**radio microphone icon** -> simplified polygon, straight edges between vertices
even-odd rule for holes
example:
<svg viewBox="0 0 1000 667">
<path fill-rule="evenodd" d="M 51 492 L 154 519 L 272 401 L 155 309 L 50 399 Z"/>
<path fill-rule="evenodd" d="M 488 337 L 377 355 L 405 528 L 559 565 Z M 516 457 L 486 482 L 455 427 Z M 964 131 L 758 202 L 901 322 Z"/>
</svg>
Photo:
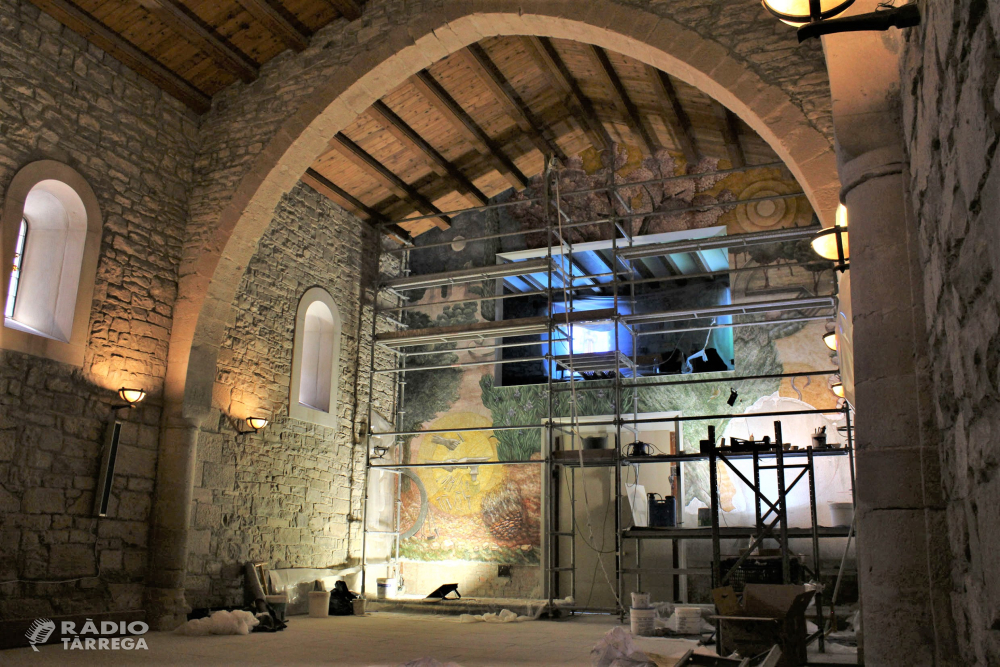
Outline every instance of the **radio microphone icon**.
<svg viewBox="0 0 1000 667">
<path fill-rule="evenodd" d="M 41 618 L 33 621 L 29 627 L 25 635 L 34 652 L 39 652 L 35 644 L 45 644 L 49 639 L 55 630 L 56 626 L 55 622 L 49 619 Z"/>
</svg>

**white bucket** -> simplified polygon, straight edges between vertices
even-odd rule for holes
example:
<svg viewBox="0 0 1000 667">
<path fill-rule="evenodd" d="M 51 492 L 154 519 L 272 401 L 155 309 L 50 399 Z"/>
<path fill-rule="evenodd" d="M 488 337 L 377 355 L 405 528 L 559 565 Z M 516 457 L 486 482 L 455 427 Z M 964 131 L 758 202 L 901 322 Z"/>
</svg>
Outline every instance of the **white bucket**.
<svg viewBox="0 0 1000 667">
<path fill-rule="evenodd" d="M 357 598 L 353 600 L 352 599 L 353 613 L 356 616 L 365 616 L 365 612 L 366 600 L 363 598 Z"/>
<path fill-rule="evenodd" d="M 844 527 L 851 526 L 853 519 L 853 503 L 847 502 L 830 502 L 829 504 L 831 515 L 831 522 L 833 526 Z"/>
<path fill-rule="evenodd" d="M 330 591 L 309 591 L 309 617 L 319 618 L 326 617 L 329 615 Z"/>
<path fill-rule="evenodd" d="M 701 609 L 697 607 L 677 607 L 675 612 L 677 617 L 677 634 L 692 635 L 701 633 Z"/>
<path fill-rule="evenodd" d="M 637 609 L 646 609 L 650 608 L 650 593 L 631 592 L 632 608 Z"/>
<path fill-rule="evenodd" d="M 377 599 L 380 600 L 395 598 L 398 591 L 398 580 L 395 578 L 377 578 Z"/>
<path fill-rule="evenodd" d="M 631 633 L 636 636 L 650 636 L 654 633 L 655 625 L 656 609 L 631 608 L 630 613 Z"/>
</svg>

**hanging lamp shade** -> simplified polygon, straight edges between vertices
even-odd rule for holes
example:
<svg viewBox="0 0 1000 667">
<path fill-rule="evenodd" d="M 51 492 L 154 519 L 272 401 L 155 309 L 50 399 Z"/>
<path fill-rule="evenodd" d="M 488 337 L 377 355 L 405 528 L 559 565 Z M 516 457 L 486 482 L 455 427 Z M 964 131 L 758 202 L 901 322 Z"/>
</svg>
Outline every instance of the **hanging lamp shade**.
<svg viewBox="0 0 1000 667">
<path fill-rule="evenodd" d="M 831 18 L 841 13 L 853 4 L 854 0 L 762 0 L 763 6 L 772 14 L 782 21 L 790 25 L 799 26 L 819 20 Z"/>
</svg>

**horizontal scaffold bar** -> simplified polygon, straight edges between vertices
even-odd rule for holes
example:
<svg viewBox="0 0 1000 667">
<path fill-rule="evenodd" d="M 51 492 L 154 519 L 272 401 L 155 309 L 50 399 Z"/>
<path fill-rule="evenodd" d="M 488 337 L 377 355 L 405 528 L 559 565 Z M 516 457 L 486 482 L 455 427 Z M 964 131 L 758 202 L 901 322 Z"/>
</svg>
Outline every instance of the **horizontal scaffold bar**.
<svg viewBox="0 0 1000 667">
<path fill-rule="evenodd" d="M 551 260 L 547 257 L 519 262 L 511 262 L 438 273 L 406 276 L 385 280 L 381 286 L 398 290 L 419 289 L 473 282 L 484 280 L 529 274 L 547 272 L 550 267 L 554 268 Z"/>
<path fill-rule="evenodd" d="M 672 381 L 644 382 L 640 379 L 623 381 L 623 389 L 638 389 L 650 387 L 677 386 L 699 384 L 726 383 L 734 383 L 754 380 L 779 379 L 799 377 L 836 375 L 840 373 L 839 368 L 820 371 L 810 371 L 740 376 L 728 376 L 716 378 L 700 378 L 688 380 Z M 573 391 L 582 392 L 607 389 L 615 386 L 613 382 L 607 381 L 597 381 L 601 383 L 573 389 L 569 387 L 559 387 L 552 390 L 554 392 L 568 392 Z"/>
<path fill-rule="evenodd" d="M 731 328 L 738 328 L 752 326 L 762 326 L 789 323 L 817 321 L 826 321 L 836 318 L 836 312 L 825 315 L 771 319 L 713 325 L 698 327 L 659 329 L 637 332 L 636 336 L 663 335 L 685 333 Z"/>
<path fill-rule="evenodd" d="M 818 225 L 811 225 L 807 227 L 800 227 L 712 237 L 702 239 L 686 240 L 657 244 L 642 245 L 619 250 L 619 256 L 628 260 L 717 249 L 739 249 L 761 245 L 807 240 L 815 236 L 822 228 Z"/>
<path fill-rule="evenodd" d="M 370 465 L 369 468 L 374 469 L 401 469 L 424 468 L 459 468 L 489 466 L 506 465 L 526 465 L 543 464 L 547 462 L 543 459 L 536 460 L 491 461 L 468 460 L 464 461 L 459 460 L 451 461 L 407 464 L 392 464 Z"/>
<path fill-rule="evenodd" d="M 621 320 L 627 324 L 650 324 L 728 316 L 758 314 L 766 312 L 823 308 L 833 308 L 837 305 L 834 296 L 821 296 L 790 299 L 784 299 L 737 303 L 690 310 L 678 310 L 622 315 Z"/>
</svg>

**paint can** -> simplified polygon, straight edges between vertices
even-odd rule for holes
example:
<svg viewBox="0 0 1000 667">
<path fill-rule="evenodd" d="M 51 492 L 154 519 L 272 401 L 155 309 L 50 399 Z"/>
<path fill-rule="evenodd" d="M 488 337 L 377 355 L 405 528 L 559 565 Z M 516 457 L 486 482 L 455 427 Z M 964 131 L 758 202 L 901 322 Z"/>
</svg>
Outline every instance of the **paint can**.
<svg viewBox="0 0 1000 667">
<path fill-rule="evenodd" d="M 635 592 L 631 592 L 632 608 L 635 609 L 646 609 L 650 608 L 650 593 Z"/>
<path fill-rule="evenodd" d="M 398 590 L 398 580 L 394 577 L 390 578 L 377 578 L 377 599 L 380 600 L 391 599 L 396 597 Z"/>
<path fill-rule="evenodd" d="M 353 615 L 358 616 L 365 616 L 366 612 L 366 600 L 360 597 L 352 600 L 353 611 Z"/>
<path fill-rule="evenodd" d="M 692 635 L 701 633 L 701 609 L 697 607 L 677 607 L 675 612 L 677 617 L 677 634 Z"/>
<path fill-rule="evenodd" d="M 330 591 L 310 591 L 308 594 L 308 613 L 310 617 L 317 618 L 323 618 L 329 616 Z"/>
<path fill-rule="evenodd" d="M 630 624 L 632 634 L 636 636 L 649 636 L 653 635 L 655 628 L 656 609 L 643 609 L 634 607 L 630 609 Z"/>
<path fill-rule="evenodd" d="M 288 597 L 284 594 L 278 595 L 266 595 L 265 600 L 273 609 L 278 620 L 282 621 L 286 621 L 286 613 Z"/>
</svg>

